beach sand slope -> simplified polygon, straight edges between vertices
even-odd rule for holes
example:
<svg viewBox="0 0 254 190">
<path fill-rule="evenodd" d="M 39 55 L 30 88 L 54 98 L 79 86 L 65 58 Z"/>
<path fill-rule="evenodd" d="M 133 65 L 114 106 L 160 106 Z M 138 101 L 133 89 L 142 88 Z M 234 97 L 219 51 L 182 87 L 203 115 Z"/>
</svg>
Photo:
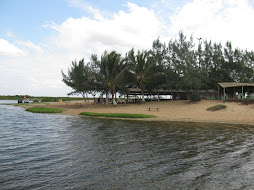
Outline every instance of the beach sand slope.
<svg viewBox="0 0 254 190">
<path fill-rule="evenodd" d="M 93 104 L 91 101 L 85 105 L 84 101 L 74 101 L 67 103 L 63 102 L 63 103 L 54 102 L 50 103 L 40 104 L 38 105 L 44 107 L 59 108 L 65 109 L 62 114 L 75 116 L 82 112 L 112 113 L 121 113 L 144 114 L 148 114 L 157 116 L 156 118 L 150 119 L 146 119 L 144 120 L 165 121 L 173 121 L 196 122 L 223 123 L 239 123 L 254 124 L 254 104 L 244 105 L 240 103 L 230 102 L 226 102 L 219 100 L 203 100 L 198 102 L 194 102 L 186 100 L 178 100 L 174 101 L 170 100 L 171 101 L 159 101 L 149 102 L 138 104 L 118 104 L 117 106 L 100 104 Z M 207 111 L 207 108 L 218 104 L 223 104 L 227 106 L 227 108 L 223 110 L 215 111 Z M 39 106 L 35 104 L 30 104 L 28 105 L 22 105 L 22 107 L 26 108 L 34 106 Z M 75 105 L 81 103 L 83 107 Z M 150 112 L 148 108 L 156 108 L 150 110 Z"/>
</svg>

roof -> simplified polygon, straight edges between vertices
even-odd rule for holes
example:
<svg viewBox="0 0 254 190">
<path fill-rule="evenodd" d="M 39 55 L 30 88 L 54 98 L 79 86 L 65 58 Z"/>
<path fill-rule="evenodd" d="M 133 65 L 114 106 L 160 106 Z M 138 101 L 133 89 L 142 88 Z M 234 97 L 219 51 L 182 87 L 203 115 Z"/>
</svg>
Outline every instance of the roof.
<svg viewBox="0 0 254 190">
<path fill-rule="evenodd" d="M 254 83 L 234 83 L 230 82 L 232 83 L 228 82 L 230 83 L 218 83 L 222 88 L 235 87 L 244 87 L 249 86 L 254 87 Z"/>
<path fill-rule="evenodd" d="M 159 92 L 160 95 L 172 95 L 172 93 L 188 93 L 188 91 L 180 89 L 176 90 L 174 89 L 170 90 L 172 89 L 160 89 L 158 90 L 149 91 L 145 90 L 144 93 L 145 95 L 156 94 Z M 141 95 L 141 89 L 139 88 L 128 88 L 129 94 L 130 95 Z M 209 91 L 203 90 L 198 91 L 201 93 L 214 93 L 214 91 L 212 90 L 207 90 Z"/>
<path fill-rule="evenodd" d="M 159 89 L 160 90 L 149 91 L 145 90 L 144 93 L 146 95 L 153 94 L 157 94 L 159 92 L 160 95 L 169 95 L 171 94 L 171 90 L 167 90 Z M 139 88 L 128 88 L 129 94 L 132 95 L 140 95 L 141 93 L 141 89 Z"/>
</svg>

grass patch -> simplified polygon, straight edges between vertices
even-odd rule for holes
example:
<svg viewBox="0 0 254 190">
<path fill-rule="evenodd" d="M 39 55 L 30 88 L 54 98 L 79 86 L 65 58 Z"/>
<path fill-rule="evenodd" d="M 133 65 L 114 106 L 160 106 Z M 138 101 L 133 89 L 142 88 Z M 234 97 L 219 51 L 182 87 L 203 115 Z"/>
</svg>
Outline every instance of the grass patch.
<svg viewBox="0 0 254 190">
<path fill-rule="evenodd" d="M 60 113 L 64 110 L 63 109 L 53 108 L 36 107 L 31 107 L 33 108 L 29 108 L 25 110 L 31 112 L 36 113 Z"/>
<path fill-rule="evenodd" d="M 207 108 L 208 111 L 216 111 L 224 109 L 228 106 L 225 105 L 220 104 Z"/>
<path fill-rule="evenodd" d="M 106 117 L 121 118 L 153 118 L 157 117 L 153 115 L 135 114 L 121 113 L 99 113 L 87 112 L 83 112 L 79 114 L 85 116 L 100 117 Z"/>
</svg>

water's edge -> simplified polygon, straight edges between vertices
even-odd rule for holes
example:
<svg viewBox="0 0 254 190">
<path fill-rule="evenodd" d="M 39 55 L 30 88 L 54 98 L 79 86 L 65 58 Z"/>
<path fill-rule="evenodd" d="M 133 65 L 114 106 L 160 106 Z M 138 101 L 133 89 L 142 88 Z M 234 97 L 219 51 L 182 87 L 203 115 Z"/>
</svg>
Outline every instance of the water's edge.
<svg viewBox="0 0 254 190">
<path fill-rule="evenodd" d="M 173 122 L 158 122 L 94 118 L 87 118 L 75 116 L 30 113 L 17 106 L 0 105 L 0 183 L 1 189 L 170 189 L 250 189 L 254 187 L 254 130 L 252 126 Z"/>
</svg>

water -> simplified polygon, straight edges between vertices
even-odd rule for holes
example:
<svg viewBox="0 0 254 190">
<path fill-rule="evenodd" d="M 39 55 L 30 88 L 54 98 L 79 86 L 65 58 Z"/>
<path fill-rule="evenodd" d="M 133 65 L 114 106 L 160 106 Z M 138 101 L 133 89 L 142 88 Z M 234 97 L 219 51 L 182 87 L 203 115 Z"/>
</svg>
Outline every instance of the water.
<svg viewBox="0 0 254 190">
<path fill-rule="evenodd" d="M 17 104 L 18 102 L 18 100 L 0 100 L 0 104 Z"/>
<path fill-rule="evenodd" d="M 94 119 L 58 115 L 40 114 L 25 112 L 22 108 L 8 105 L 0 105 L 0 189 L 217 189 L 254 189 L 254 128 L 251 126 L 188 124 L 174 123 L 129 121 Z"/>
</svg>

